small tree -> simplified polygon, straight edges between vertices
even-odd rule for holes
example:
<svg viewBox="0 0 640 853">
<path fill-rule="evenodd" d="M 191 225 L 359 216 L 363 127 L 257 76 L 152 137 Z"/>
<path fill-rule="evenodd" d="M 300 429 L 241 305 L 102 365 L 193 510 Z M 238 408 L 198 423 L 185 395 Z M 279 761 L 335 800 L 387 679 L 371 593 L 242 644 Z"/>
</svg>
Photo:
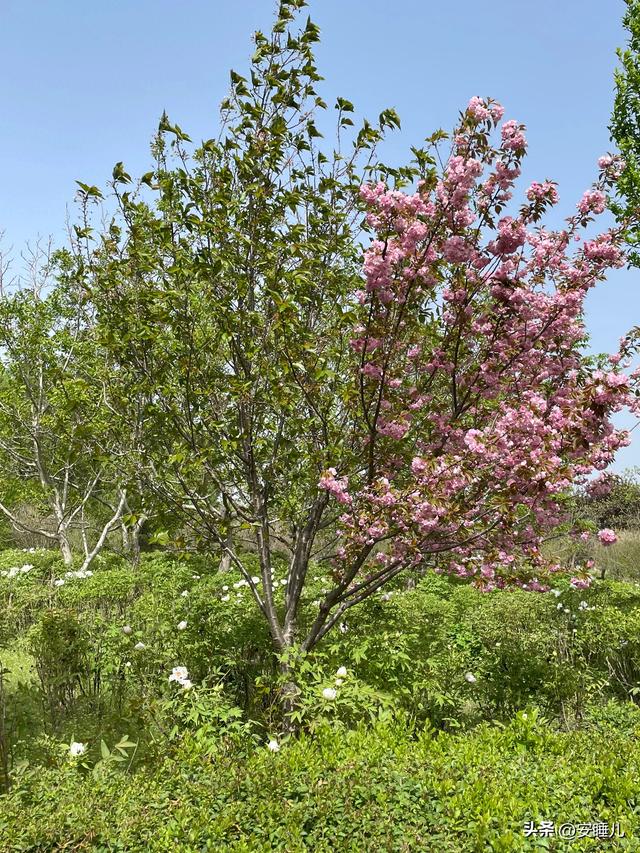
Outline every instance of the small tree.
<svg viewBox="0 0 640 853">
<path fill-rule="evenodd" d="M 576 511 L 577 516 L 594 523 L 598 528 L 637 529 L 640 525 L 640 484 L 638 480 L 638 469 L 634 468 L 618 474 L 608 474 L 589 482 L 576 497 Z"/>
<path fill-rule="evenodd" d="M 272 35 L 258 35 L 249 79 L 234 73 L 221 136 L 186 155 L 187 136 L 164 117 L 154 148 L 156 167 L 141 179 L 144 193 L 121 190 L 131 180 L 119 163 L 112 184 L 121 211 L 79 272 L 96 307 L 102 345 L 111 352 L 111 403 L 125 414 L 132 399 L 142 431 L 138 467 L 170 510 L 192 528 L 203 549 L 220 548 L 244 577 L 267 621 L 276 650 L 312 649 L 347 612 L 396 576 L 418 566 L 450 571 L 489 589 L 515 584 L 541 590 L 553 570 L 540 556 L 540 538 L 563 519 L 563 498 L 573 481 L 607 465 L 627 436 L 611 426 L 610 415 L 629 402 L 633 380 L 622 372 L 631 341 L 600 370 L 583 357 L 582 299 L 610 268 L 622 265 L 621 228 L 581 242 L 581 233 L 603 209 L 620 167 L 612 157 L 602 159 L 600 177 L 559 232 L 538 225 L 545 209 L 558 201 L 553 182 L 533 183 L 515 216 L 503 216 L 526 149 L 524 128 L 512 120 L 501 124 L 497 145 L 491 140 L 504 112 L 498 104 L 474 97 L 460 118 L 448 155 L 437 147 L 448 137 L 438 132 L 409 168 L 395 172 L 396 189 L 371 177 L 369 157 L 385 126 L 398 124 L 394 112 L 383 113 L 377 129 L 365 123 L 347 153 L 340 146 L 329 156 L 316 147 L 321 134 L 314 114 L 326 106 L 317 94 L 312 46 L 319 36 L 311 21 L 297 34 L 289 26 L 303 0 L 283 1 Z M 330 559 L 334 581 L 309 625 L 300 623 L 302 597 L 311 559 Z M 227 540 L 229 514 L 251 534 L 260 564 L 260 578 L 253 578 L 240 550 Z M 275 587 L 272 574 L 274 552 L 283 547 L 290 557 L 285 588 Z M 360 211 L 366 211 L 365 228 L 376 232 L 360 272 Z M 337 99 L 339 134 L 351 125 L 351 103 Z M 403 181 L 420 178 L 416 192 L 402 192 Z M 168 163 L 168 137 L 178 163 Z"/>
<path fill-rule="evenodd" d="M 16 530 L 34 533 L 58 545 L 65 563 L 70 564 L 73 559 L 71 531 L 77 530 L 83 546 L 83 568 L 87 568 L 104 545 L 108 535 L 120 521 L 126 502 L 126 495 L 111 465 L 109 450 L 104 444 L 105 428 L 100 389 L 101 358 L 91 334 L 91 329 L 74 293 L 53 280 L 51 255 L 35 252 L 31 267 L 32 279 L 21 286 L 11 288 L 3 284 L 0 302 L 0 451 L 6 471 L 32 489 L 37 485 L 40 502 L 49 509 L 54 525 L 33 522 L 17 512 L 8 495 L 0 498 L 0 510 Z"/>
</svg>

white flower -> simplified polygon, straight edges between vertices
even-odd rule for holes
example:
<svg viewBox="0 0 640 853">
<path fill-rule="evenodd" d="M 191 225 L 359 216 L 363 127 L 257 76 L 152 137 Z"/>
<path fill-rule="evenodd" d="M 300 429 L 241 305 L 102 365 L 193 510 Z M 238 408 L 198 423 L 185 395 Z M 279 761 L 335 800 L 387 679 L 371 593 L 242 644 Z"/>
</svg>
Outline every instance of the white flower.
<svg viewBox="0 0 640 853">
<path fill-rule="evenodd" d="M 131 663 L 130 661 L 126 661 L 124 665 L 127 668 L 131 667 Z"/>
<path fill-rule="evenodd" d="M 337 692 L 334 688 L 325 688 L 322 692 L 322 697 L 328 700 L 332 700 L 336 698 Z"/>
<path fill-rule="evenodd" d="M 347 670 L 345 666 L 340 666 L 337 671 L 336 674 L 339 678 L 345 678 L 347 675 Z"/>
<path fill-rule="evenodd" d="M 581 610 L 585 610 L 589 609 L 588 604 L 585 600 L 582 600 L 579 604 L 579 609 Z"/>
<path fill-rule="evenodd" d="M 561 590 L 557 589 L 553 589 L 552 592 L 555 597 L 559 597 L 562 593 Z"/>
<path fill-rule="evenodd" d="M 132 633 L 132 629 L 131 626 L 127 625 L 125 625 L 122 629 L 122 630 L 125 635 L 129 635 Z"/>
<path fill-rule="evenodd" d="M 32 568 L 33 570 L 33 565 L 31 564 L 26 564 L 21 567 L 20 571 L 23 573 L 28 573 Z"/>
<path fill-rule="evenodd" d="M 227 594 L 221 597 L 221 601 L 225 602 L 229 600 L 230 598 L 231 597 Z"/>
<path fill-rule="evenodd" d="M 228 585 L 224 585 L 222 588 L 223 591 L 225 592 L 229 590 L 229 586 Z"/>
<path fill-rule="evenodd" d="M 93 576 L 93 572 L 89 570 L 82 570 L 70 571 L 66 572 L 64 577 L 67 579 L 82 579 Z"/>
<path fill-rule="evenodd" d="M 277 752 L 280 750 L 280 746 L 277 740 L 273 739 L 271 739 L 268 743 L 266 748 L 272 752 Z"/>
<path fill-rule="evenodd" d="M 60 587 L 65 584 L 65 580 L 63 579 L 57 579 L 53 582 L 56 587 Z"/>
<path fill-rule="evenodd" d="M 343 622 L 339 624 L 339 628 L 340 632 L 344 634 L 345 633 L 349 630 L 347 623 Z"/>
<path fill-rule="evenodd" d="M 256 584 L 260 583 L 260 578 L 256 576 L 253 576 L 251 579 L 253 583 L 253 584 L 258 585 Z"/>
<path fill-rule="evenodd" d="M 134 647 L 134 649 L 140 651 L 145 649 L 146 647 L 144 643 L 142 642 L 138 642 Z"/>
<path fill-rule="evenodd" d="M 558 603 L 557 608 L 558 610 L 562 610 L 563 609 L 563 605 L 562 603 Z"/>
<path fill-rule="evenodd" d="M 467 682 L 471 684 L 476 683 L 477 679 L 472 672 L 467 672 L 464 677 Z"/>
<path fill-rule="evenodd" d="M 192 682 L 188 679 L 184 679 L 184 680 L 180 682 L 181 686 L 183 690 L 188 690 L 192 688 L 193 686 Z"/>
<path fill-rule="evenodd" d="M 186 667 L 182 666 L 180 666 L 173 668 L 171 674 L 168 678 L 169 682 L 174 682 L 182 683 L 188 679 L 188 671 Z"/>
<path fill-rule="evenodd" d="M 340 686 L 343 684 L 343 679 L 341 678 L 336 678 L 335 681 L 335 685 L 339 687 Z"/>
<path fill-rule="evenodd" d="M 191 579 L 198 580 L 200 579 L 200 575 L 196 574 L 193 574 Z"/>
<path fill-rule="evenodd" d="M 285 585 L 287 585 L 288 581 L 286 578 L 284 578 L 280 580 L 280 584 L 284 586 Z"/>
<path fill-rule="evenodd" d="M 182 591 L 181 595 L 182 597 L 186 597 L 189 595 L 189 591 L 185 589 L 185 590 Z"/>
<path fill-rule="evenodd" d="M 86 750 L 86 744 L 78 742 L 72 742 L 69 748 L 69 752 L 72 757 L 78 757 L 84 754 Z"/>
<path fill-rule="evenodd" d="M 182 631 L 186 629 L 188 624 L 186 620 L 183 620 L 178 623 L 177 628 L 178 630 Z"/>
</svg>

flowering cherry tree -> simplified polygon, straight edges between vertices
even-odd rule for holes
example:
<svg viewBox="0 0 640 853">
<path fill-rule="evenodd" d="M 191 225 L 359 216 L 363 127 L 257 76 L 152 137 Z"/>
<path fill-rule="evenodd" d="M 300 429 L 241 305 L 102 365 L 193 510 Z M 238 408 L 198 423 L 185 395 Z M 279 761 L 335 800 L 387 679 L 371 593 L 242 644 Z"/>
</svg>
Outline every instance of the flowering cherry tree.
<svg viewBox="0 0 640 853">
<path fill-rule="evenodd" d="M 571 485 L 606 467 L 629 437 L 611 424 L 611 415 L 625 406 L 637 411 L 635 394 L 638 372 L 625 373 L 633 347 L 632 338 L 622 340 L 620 351 L 595 370 L 581 352 L 587 338 L 582 318 L 585 295 L 611 268 L 623 266 L 622 227 L 589 236 L 588 227 L 607 206 L 607 191 L 620 175 L 624 164 L 615 155 L 600 158 L 598 180 L 583 196 L 561 230 L 550 230 L 540 223 L 546 209 L 558 203 L 557 187 L 549 180 L 529 186 L 525 202 L 514 215 L 505 215 L 527 146 L 524 127 L 511 119 L 500 124 L 504 110 L 499 104 L 473 97 L 454 134 L 452 150 L 439 177 L 421 182 L 415 193 L 394 192 L 382 183 L 362 187 L 368 223 L 376 235 L 364 256 L 365 286 L 357 294 L 361 309 L 351 346 L 358 359 L 358 404 L 355 416 L 362 435 L 362 467 L 347 473 L 336 462 L 318 482 L 341 507 L 341 543 L 334 562 L 335 587 L 322 605 L 310 637 L 317 639 L 351 607 L 408 567 L 426 564 L 469 580 L 486 590 L 513 585 L 544 591 L 549 574 L 562 569 L 542 558 L 541 537 L 565 519 L 561 499 Z M 599 533 L 601 542 L 615 541 L 615 534 L 608 529 Z M 497 144 L 491 135 L 500 126 Z"/>
</svg>

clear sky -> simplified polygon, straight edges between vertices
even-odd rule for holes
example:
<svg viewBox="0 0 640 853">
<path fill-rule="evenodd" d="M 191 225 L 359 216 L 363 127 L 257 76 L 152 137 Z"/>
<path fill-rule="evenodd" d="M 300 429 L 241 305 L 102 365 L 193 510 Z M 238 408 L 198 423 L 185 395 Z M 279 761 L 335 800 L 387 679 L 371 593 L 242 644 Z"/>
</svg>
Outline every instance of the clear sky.
<svg viewBox="0 0 640 853">
<path fill-rule="evenodd" d="M 132 175 L 148 170 L 148 144 L 163 110 L 196 140 L 216 135 L 219 103 L 227 92 L 229 68 L 244 71 L 251 51 L 250 35 L 257 29 L 268 29 L 276 5 L 268 0 L 81 0 L 0 0 L 0 228 L 5 230 L 4 246 L 17 250 L 36 235 L 62 237 L 67 209 L 73 201 L 76 179 L 103 186 L 115 162 L 122 160 Z M 626 40 L 621 24 L 624 0 L 448 0 L 312 0 L 309 11 L 323 32 L 317 52 L 326 100 L 341 95 L 353 101 L 361 114 L 375 118 L 384 107 L 395 107 L 402 120 L 402 130 L 388 143 L 384 153 L 388 161 L 406 162 L 409 149 L 438 127 L 449 128 L 472 95 L 492 96 L 506 105 L 507 115 L 528 124 L 529 155 L 521 182 L 524 189 L 532 179 L 553 178 L 559 182 L 561 212 L 568 214 L 595 176 L 596 158 L 611 147 L 607 128 L 612 104 L 615 49 Z M 640 321 L 640 271 L 620 270 L 588 298 L 587 322 L 595 351 L 613 351 L 621 334 Z M 640 428 L 631 447 L 619 453 L 616 469 L 640 463 Z"/>
</svg>

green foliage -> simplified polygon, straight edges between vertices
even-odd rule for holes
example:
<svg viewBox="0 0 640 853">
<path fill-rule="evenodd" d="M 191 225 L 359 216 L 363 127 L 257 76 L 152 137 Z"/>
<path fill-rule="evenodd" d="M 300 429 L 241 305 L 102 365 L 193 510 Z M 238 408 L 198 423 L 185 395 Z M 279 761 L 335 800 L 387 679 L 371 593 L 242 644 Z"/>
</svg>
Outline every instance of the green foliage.
<svg viewBox="0 0 640 853">
<path fill-rule="evenodd" d="M 640 207 L 640 13 L 640 2 L 636 0 L 625 0 L 627 8 L 624 20 L 624 25 L 629 35 L 627 47 L 618 51 L 620 66 L 615 73 L 615 97 L 610 129 L 611 134 L 626 162 L 626 166 L 617 186 L 619 198 L 612 208 L 620 220 L 630 215 L 636 215 Z M 640 234 L 636 225 L 627 236 L 633 249 L 630 255 L 630 262 L 637 266 L 640 262 L 640 255 L 638 251 L 640 244 Z"/>
<path fill-rule="evenodd" d="M 74 700 L 88 674 L 89 641 L 82 625 L 74 613 L 62 610 L 51 609 L 44 612 L 37 624 L 33 626 L 28 635 L 30 651 L 34 658 L 36 670 L 40 679 L 43 694 L 48 705 L 53 723 L 57 725 L 61 717 Z"/>
<path fill-rule="evenodd" d="M 154 771 L 123 776 L 118 771 L 90 778 L 71 762 L 61 760 L 57 768 L 24 772 L 0 809 L 0 841 L 13 850 L 101 849 L 134 851 L 267 850 L 297 851 L 372 850 L 502 851 L 506 853 L 541 849 L 539 840 L 522 836 L 526 820 L 566 822 L 619 821 L 625 836 L 614 849 L 635 849 L 634 833 L 638 831 L 637 775 L 640 770 L 640 719 L 636 708 L 628 714 L 623 729 L 601 720 L 585 731 L 567 734 L 557 733 L 531 708 L 500 728 L 486 724 L 466 735 L 435 734 L 400 720 L 359 727 L 346 732 L 327 726 L 306 737 L 284 743 L 276 754 L 263 745 L 248 752 L 231 744 L 213 754 L 188 734 Z M 597 850 L 599 841 L 588 839 L 553 842 L 555 850 Z"/>
<path fill-rule="evenodd" d="M 583 592 L 563 584 L 556 593 L 500 592 L 484 594 L 444 576 L 416 577 L 416 589 L 395 588 L 371 598 L 313 653 L 291 652 L 288 662 L 268 649 L 267 629 L 239 572 L 220 572 L 204 558 L 145 554 L 138 568 L 109 556 L 98 561 L 93 575 L 51 587 L 47 551 L 29 556 L 39 566 L 15 580 L 13 593 L 27 608 L 39 589 L 46 590 L 46 606 L 15 621 L 11 650 L 0 651 L 9 673 L 6 690 L 11 789 L 0 805 L 0 845 L 13 833 L 16 849 L 53 850 L 71 843 L 82 849 L 239 849 L 371 849 L 505 850 L 536 849 L 521 835 L 525 820 L 620 820 L 628 835 L 635 827 L 636 738 L 640 732 L 640 593 L 635 585 L 606 580 Z M 329 579 L 314 565 L 302 609 L 302 620 L 313 618 L 314 600 Z M 192 686 L 187 689 L 168 677 L 175 666 L 187 667 Z M 81 757 L 69 756 L 70 742 L 87 744 Z M 0 564 L 10 567 L 24 552 L 0 556 Z M 284 709 L 280 700 L 284 684 L 295 686 Z M 569 849 L 597 849 L 588 841 Z"/>
</svg>

